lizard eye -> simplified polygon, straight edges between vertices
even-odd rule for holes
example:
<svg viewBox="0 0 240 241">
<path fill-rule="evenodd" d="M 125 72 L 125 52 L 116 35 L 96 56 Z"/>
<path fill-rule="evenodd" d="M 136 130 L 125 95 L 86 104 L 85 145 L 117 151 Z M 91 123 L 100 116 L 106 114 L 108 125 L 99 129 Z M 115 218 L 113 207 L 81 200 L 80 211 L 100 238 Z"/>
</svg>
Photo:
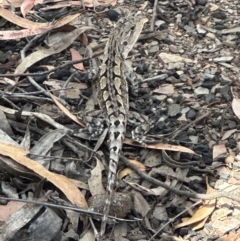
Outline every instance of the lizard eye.
<svg viewBox="0 0 240 241">
<path fill-rule="evenodd" d="M 131 30 L 134 30 L 135 28 L 135 26 L 133 26 L 132 25 Z"/>
<path fill-rule="evenodd" d="M 124 40 L 122 44 L 126 46 L 127 45 L 127 41 L 125 39 L 125 42 Z"/>
</svg>

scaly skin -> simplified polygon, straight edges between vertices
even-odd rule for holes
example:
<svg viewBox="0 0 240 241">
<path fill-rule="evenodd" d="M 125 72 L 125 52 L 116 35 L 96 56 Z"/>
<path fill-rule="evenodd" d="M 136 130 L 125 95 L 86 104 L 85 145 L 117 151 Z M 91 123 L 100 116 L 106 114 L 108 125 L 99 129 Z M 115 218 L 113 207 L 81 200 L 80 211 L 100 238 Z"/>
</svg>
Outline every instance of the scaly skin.
<svg viewBox="0 0 240 241">
<path fill-rule="evenodd" d="M 140 34 L 144 24 L 148 20 L 145 18 L 126 18 L 124 17 L 119 20 L 115 28 L 111 32 L 104 51 L 99 80 L 96 83 L 97 97 L 100 107 L 105 115 L 108 124 L 109 142 L 109 149 L 110 153 L 109 158 L 109 167 L 106 200 L 103 212 L 103 216 L 101 226 L 100 235 L 98 240 L 101 240 L 105 232 L 109 210 L 111 205 L 119 158 L 125 136 L 129 105 L 128 88 L 128 84 L 124 75 L 124 61 L 138 38 Z"/>
</svg>

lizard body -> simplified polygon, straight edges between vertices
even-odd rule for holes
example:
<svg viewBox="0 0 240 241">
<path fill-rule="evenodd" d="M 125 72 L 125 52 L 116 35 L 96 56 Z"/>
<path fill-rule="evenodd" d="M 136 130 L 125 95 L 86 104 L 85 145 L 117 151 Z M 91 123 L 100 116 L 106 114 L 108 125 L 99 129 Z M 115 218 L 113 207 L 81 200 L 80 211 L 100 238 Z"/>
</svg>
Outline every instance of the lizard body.
<svg viewBox="0 0 240 241">
<path fill-rule="evenodd" d="M 125 135 L 128 116 L 129 103 L 127 78 L 125 75 L 127 71 L 124 62 L 128 54 L 137 40 L 140 34 L 144 24 L 148 20 L 145 18 L 136 18 L 122 17 L 117 23 L 116 27 L 111 32 L 104 51 L 103 59 L 99 78 L 96 82 L 97 99 L 107 121 L 109 137 L 109 166 L 106 199 L 104 208 L 99 240 L 101 239 L 105 232 L 109 210 L 111 205 L 113 193 L 120 153 L 123 143 Z"/>
</svg>

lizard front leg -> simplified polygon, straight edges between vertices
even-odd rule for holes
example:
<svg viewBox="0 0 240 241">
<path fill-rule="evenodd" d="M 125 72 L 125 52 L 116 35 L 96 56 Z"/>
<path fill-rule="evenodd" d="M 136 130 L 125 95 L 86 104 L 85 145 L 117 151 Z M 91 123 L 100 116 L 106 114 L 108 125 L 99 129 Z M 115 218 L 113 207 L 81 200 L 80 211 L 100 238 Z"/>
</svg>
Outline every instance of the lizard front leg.
<svg viewBox="0 0 240 241">
<path fill-rule="evenodd" d="M 155 141 L 151 138 L 148 138 L 146 135 L 150 130 L 153 127 L 154 121 L 146 116 L 138 113 L 134 111 L 130 111 L 129 113 L 128 120 L 128 124 L 129 126 L 133 126 L 134 128 L 131 132 L 131 136 L 133 140 L 139 143 L 144 144 L 148 142 L 152 142 Z M 134 72 L 132 68 L 132 64 L 131 61 L 125 61 L 123 66 L 124 76 L 124 77 L 129 84 L 129 94 L 132 94 L 133 96 L 137 96 L 137 91 L 139 87 L 139 86 L 143 81 L 143 80 L 142 76 Z"/>
<path fill-rule="evenodd" d="M 143 80 L 142 76 L 134 72 L 132 68 L 132 62 L 130 60 L 126 60 L 123 64 L 123 71 L 124 77 L 129 84 L 129 92 L 135 96 L 136 96 L 137 90 L 139 87 L 139 86 L 143 81 Z"/>
</svg>

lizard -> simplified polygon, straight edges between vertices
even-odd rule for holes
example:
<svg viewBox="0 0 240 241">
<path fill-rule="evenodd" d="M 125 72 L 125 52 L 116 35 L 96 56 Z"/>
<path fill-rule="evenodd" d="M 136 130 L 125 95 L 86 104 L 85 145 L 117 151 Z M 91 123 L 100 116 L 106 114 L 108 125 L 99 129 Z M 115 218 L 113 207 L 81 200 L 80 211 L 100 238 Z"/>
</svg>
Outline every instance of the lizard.
<svg viewBox="0 0 240 241">
<path fill-rule="evenodd" d="M 101 110 L 107 121 L 109 141 L 109 162 L 108 179 L 106 191 L 106 198 L 105 205 L 103 209 L 103 214 L 100 232 L 98 240 L 102 240 L 102 238 L 105 233 L 106 226 L 113 195 L 113 190 L 115 182 L 117 170 L 120 154 L 125 136 L 127 120 L 128 118 L 129 103 L 128 88 L 128 79 L 126 75 L 129 73 L 129 69 L 125 64 L 125 60 L 136 42 L 142 30 L 145 23 L 149 19 L 141 17 L 126 16 L 120 18 L 115 26 L 110 33 L 109 38 L 105 46 L 99 77 L 95 82 L 96 96 Z"/>
</svg>

